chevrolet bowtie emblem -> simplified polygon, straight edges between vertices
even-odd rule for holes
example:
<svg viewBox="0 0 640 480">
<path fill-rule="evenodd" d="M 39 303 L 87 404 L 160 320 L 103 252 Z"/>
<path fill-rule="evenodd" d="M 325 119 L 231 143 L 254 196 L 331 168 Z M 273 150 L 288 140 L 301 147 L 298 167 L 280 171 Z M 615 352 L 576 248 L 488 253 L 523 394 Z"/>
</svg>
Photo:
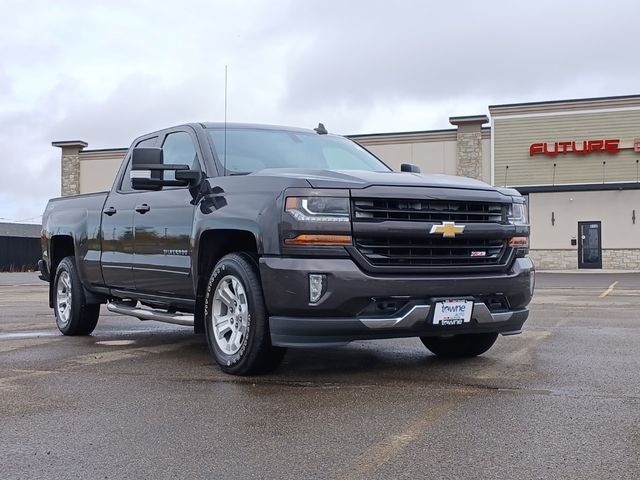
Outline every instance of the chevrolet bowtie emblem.
<svg viewBox="0 0 640 480">
<path fill-rule="evenodd" d="M 466 225 L 458 225 L 453 222 L 444 222 L 440 225 L 434 225 L 431 227 L 430 234 L 442 234 L 446 238 L 452 238 L 464 231 Z"/>
</svg>

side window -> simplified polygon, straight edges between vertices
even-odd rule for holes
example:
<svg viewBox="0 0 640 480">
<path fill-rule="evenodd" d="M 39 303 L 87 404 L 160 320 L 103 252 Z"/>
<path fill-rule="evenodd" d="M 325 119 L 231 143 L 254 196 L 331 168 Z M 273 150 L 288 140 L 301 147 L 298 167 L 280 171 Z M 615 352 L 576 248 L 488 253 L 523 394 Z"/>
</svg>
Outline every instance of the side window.
<svg viewBox="0 0 640 480">
<path fill-rule="evenodd" d="M 130 154 L 127 158 L 127 166 L 123 176 L 120 184 L 119 191 L 126 192 L 133 191 L 131 186 L 130 175 L 132 165 L 131 162 L 131 157 Z M 154 147 L 156 145 L 158 137 L 156 136 L 141 141 L 135 144 L 134 148 Z"/>
<path fill-rule="evenodd" d="M 187 165 L 193 169 L 199 169 L 196 151 L 196 149 L 190 135 L 186 132 L 175 132 L 167 135 L 162 146 L 164 162 L 166 164 L 182 164 Z M 170 180 L 175 179 L 175 172 L 171 171 L 164 171 L 164 180 Z"/>
</svg>

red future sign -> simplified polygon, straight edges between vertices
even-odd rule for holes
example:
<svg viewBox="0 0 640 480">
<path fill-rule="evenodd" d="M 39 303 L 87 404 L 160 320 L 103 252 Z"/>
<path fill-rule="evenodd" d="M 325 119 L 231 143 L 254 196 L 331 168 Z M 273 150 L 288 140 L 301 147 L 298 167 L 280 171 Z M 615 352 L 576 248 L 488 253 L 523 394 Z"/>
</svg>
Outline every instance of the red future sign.
<svg viewBox="0 0 640 480">
<path fill-rule="evenodd" d="M 604 140 L 586 140 L 581 142 L 569 141 L 554 142 L 553 144 L 543 143 L 535 143 L 530 145 L 530 156 L 541 155 L 554 157 L 558 155 L 565 155 L 569 154 L 584 155 L 600 152 L 605 152 L 610 154 L 614 154 L 620 152 L 619 139 L 606 139 Z"/>
</svg>

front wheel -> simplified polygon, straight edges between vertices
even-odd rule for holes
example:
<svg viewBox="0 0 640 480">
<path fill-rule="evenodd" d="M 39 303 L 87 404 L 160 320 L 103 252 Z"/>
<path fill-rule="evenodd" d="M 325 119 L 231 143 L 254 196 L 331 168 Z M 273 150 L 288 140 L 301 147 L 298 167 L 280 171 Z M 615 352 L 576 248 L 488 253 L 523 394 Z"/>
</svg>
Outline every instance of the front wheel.
<svg viewBox="0 0 640 480">
<path fill-rule="evenodd" d="M 210 275 L 205 297 L 205 331 L 210 352 L 225 373 L 237 375 L 248 375 L 268 372 L 276 368 L 284 356 L 286 349 L 272 346 L 267 315 L 257 266 L 253 258 L 245 253 L 235 253 L 224 256 L 217 264 Z"/>
<path fill-rule="evenodd" d="M 480 355 L 484 353 L 490 349 L 496 341 L 498 333 L 481 333 L 479 334 L 461 334 L 448 337 L 420 337 L 423 344 L 433 353 L 438 356 L 451 358 L 472 357 Z"/>
<path fill-rule="evenodd" d="M 75 265 L 73 257 L 65 257 L 59 264 L 57 268 L 53 286 L 54 302 L 54 309 L 57 326 L 61 333 L 71 336 L 80 335 L 89 335 L 96 327 L 100 311 L 100 304 L 90 304 L 86 302 L 84 291 Z"/>
</svg>

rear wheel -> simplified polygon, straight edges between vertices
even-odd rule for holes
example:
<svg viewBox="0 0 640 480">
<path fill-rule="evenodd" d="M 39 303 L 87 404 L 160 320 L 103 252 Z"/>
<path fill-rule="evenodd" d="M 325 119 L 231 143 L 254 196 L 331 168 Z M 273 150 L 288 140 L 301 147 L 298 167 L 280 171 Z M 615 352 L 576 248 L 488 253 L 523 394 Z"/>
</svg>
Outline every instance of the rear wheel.
<svg viewBox="0 0 640 480">
<path fill-rule="evenodd" d="M 272 346 L 266 310 L 256 261 L 249 255 L 244 253 L 233 253 L 222 258 L 212 271 L 207 287 L 205 299 L 205 331 L 210 352 L 225 373 L 240 375 L 247 375 L 265 373 L 275 369 L 284 356 L 286 349 Z"/>
<path fill-rule="evenodd" d="M 451 358 L 462 357 L 472 357 L 480 355 L 484 353 L 490 349 L 496 341 L 498 333 L 481 333 L 479 334 L 461 334 L 448 337 L 420 337 L 423 344 L 433 353 L 438 356 Z"/>
<path fill-rule="evenodd" d="M 65 335 L 73 336 L 78 335 L 89 335 L 95 329 L 99 316 L 100 304 L 87 304 L 82 286 L 75 265 L 73 257 L 65 257 L 57 267 L 54 283 L 54 310 L 58 329 Z"/>
</svg>

